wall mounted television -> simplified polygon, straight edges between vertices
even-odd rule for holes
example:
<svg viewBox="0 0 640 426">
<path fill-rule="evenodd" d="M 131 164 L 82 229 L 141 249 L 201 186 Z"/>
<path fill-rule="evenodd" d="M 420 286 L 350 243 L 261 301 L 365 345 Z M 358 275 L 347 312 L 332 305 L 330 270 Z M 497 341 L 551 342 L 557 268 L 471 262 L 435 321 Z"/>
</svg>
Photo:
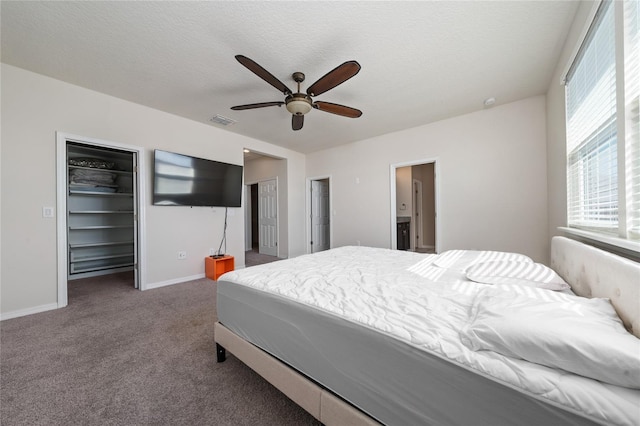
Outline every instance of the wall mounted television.
<svg viewBox="0 0 640 426">
<path fill-rule="evenodd" d="M 243 166 L 194 157 L 156 149 L 154 152 L 153 205 L 177 206 L 241 207 Z"/>
</svg>

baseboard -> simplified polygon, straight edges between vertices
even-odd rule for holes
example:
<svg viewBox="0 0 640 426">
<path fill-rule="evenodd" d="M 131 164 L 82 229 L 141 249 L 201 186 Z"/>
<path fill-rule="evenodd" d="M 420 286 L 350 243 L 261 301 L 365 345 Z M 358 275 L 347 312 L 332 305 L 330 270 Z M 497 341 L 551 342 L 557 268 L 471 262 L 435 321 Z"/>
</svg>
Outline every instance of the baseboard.
<svg viewBox="0 0 640 426">
<path fill-rule="evenodd" d="M 15 311 L 4 313 L 0 313 L 0 321 L 48 311 L 56 309 L 59 307 L 57 303 L 53 303 Z M 184 277 L 153 283 L 147 284 L 144 290 L 148 290 L 195 280 L 205 278 L 205 273 Z"/>
<path fill-rule="evenodd" d="M 53 303 L 20 310 L 3 313 L 0 313 L 0 321 L 16 318 L 24 316 L 48 311 L 58 309 L 58 303 Z M 205 278 L 205 273 L 184 277 L 148 284 L 145 286 L 145 290 L 148 290 L 195 280 Z"/>
<path fill-rule="evenodd" d="M 204 278 L 206 274 L 202 273 L 203 274 L 191 275 L 193 276 L 182 277 L 174 279 L 153 283 L 149 283 L 145 286 L 144 290 L 148 290 L 162 287 L 172 285 Z"/>
<path fill-rule="evenodd" d="M 16 318 L 29 315 L 48 311 L 58 309 L 58 303 L 51 303 L 53 304 L 42 305 L 30 308 L 13 311 L 8 312 L 0 314 L 0 321 Z"/>
</svg>

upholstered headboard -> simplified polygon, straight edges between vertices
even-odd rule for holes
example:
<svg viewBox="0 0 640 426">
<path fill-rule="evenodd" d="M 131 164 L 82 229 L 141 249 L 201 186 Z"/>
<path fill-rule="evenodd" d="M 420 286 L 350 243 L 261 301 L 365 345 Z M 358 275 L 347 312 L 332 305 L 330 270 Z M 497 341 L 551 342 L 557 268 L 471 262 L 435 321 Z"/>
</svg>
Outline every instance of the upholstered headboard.
<svg viewBox="0 0 640 426">
<path fill-rule="evenodd" d="M 577 295 L 589 297 L 609 298 L 625 326 L 631 333 L 640 338 L 640 264 L 568 238 L 556 236 L 552 238 L 551 249 L 551 266 L 572 288 Z"/>
</svg>

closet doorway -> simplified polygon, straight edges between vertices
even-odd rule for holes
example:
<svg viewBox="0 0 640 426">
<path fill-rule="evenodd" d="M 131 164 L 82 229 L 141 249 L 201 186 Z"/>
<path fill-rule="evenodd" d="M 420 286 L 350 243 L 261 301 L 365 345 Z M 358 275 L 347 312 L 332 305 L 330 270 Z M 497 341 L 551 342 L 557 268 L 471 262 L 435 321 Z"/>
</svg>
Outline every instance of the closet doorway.
<svg viewBox="0 0 640 426">
<path fill-rule="evenodd" d="M 390 176 L 391 202 L 391 249 L 406 250 L 427 253 L 438 253 L 440 235 L 438 231 L 437 203 L 437 161 L 432 159 L 391 165 Z"/>
<path fill-rule="evenodd" d="M 113 277 L 112 281 L 120 284 L 128 282 L 136 289 L 144 289 L 141 264 L 143 220 L 143 182 L 139 177 L 144 175 L 142 149 L 97 139 L 57 133 L 57 207 L 58 251 L 58 307 L 68 305 L 68 287 L 70 281 L 101 277 L 103 282 L 111 282 L 108 277 Z"/>
</svg>

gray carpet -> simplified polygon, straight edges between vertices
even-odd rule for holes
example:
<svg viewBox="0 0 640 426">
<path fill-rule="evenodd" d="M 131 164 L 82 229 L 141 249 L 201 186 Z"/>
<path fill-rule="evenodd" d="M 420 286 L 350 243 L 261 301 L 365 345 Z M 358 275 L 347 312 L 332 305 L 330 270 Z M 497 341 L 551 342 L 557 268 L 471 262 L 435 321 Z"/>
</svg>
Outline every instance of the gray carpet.
<svg viewBox="0 0 640 426">
<path fill-rule="evenodd" d="M 0 325 L 0 425 L 24 425 L 315 425 L 319 423 L 251 370 L 231 355 L 222 363 L 216 363 L 213 330 L 215 319 L 215 282 L 204 279 L 142 292 L 132 288 L 129 273 L 75 281 L 69 283 L 69 306 L 62 309 L 4 321 Z"/>
<path fill-rule="evenodd" d="M 272 256 L 259 253 L 257 248 L 253 250 L 245 252 L 245 265 L 246 267 L 258 265 L 272 262 L 280 260 L 277 256 Z"/>
</svg>

